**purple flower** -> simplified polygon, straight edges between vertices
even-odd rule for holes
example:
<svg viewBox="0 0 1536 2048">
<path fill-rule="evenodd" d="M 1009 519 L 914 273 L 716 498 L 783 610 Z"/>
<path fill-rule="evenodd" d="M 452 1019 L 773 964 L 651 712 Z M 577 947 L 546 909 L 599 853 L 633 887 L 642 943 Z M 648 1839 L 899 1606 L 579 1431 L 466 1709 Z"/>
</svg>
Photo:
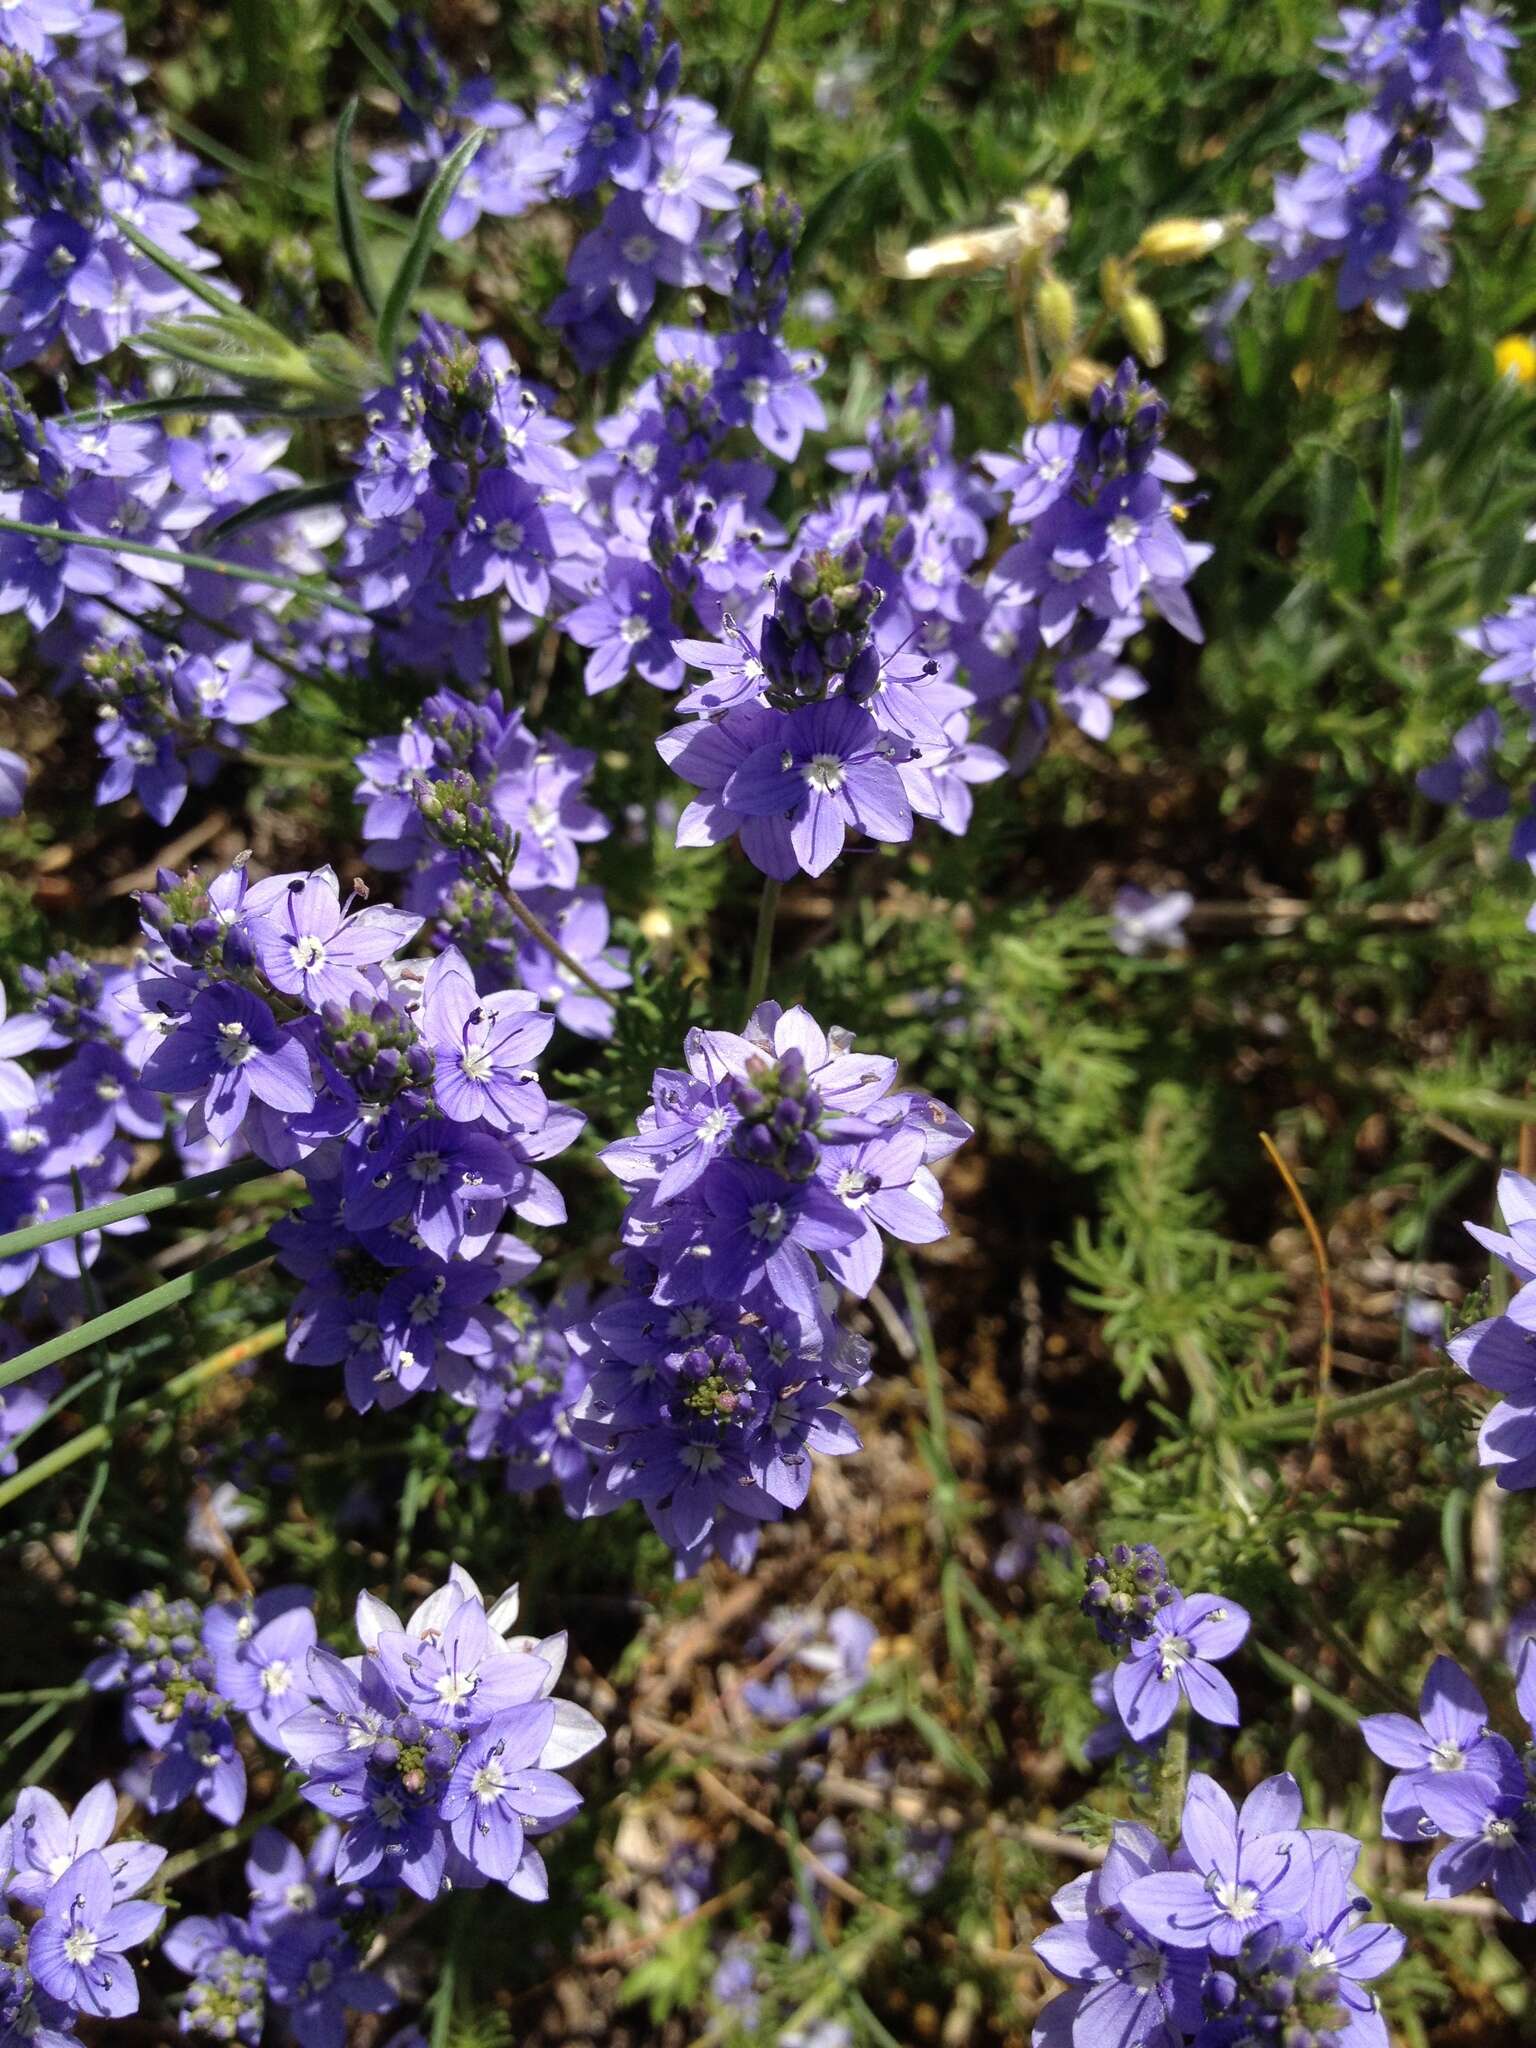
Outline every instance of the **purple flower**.
<svg viewBox="0 0 1536 2048">
<path fill-rule="evenodd" d="M 142 1841 L 111 1842 L 117 1819 L 117 1794 L 109 1780 L 102 1780 L 82 1797 L 71 1814 L 50 1792 L 34 1785 L 18 1793 L 9 1841 L 11 1867 L 4 1890 L 13 1902 L 41 1908 L 50 1890 L 80 1857 L 98 1851 L 108 1870 L 116 1897 L 127 1898 L 146 1889 L 165 1858 L 166 1850 Z"/>
<path fill-rule="evenodd" d="M 351 912 L 342 906 L 335 874 L 327 866 L 307 875 L 279 875 L 251 885 L 243 905 L 261 967 L 274 989 L 299 997 L 309 1008 L 317 1010 L 329 1000 L 343 1004 L 373 991 L 363 969 L 387 961 L 420 930 L 421 919 L 383 905 Z"/>
<path fill-rule="evenodd" d="M 1454 733 L 1450 756 L 1418 772 L 1416 787 L 1434 802 L 1459 805 L 1468 817 L 1482 821 L 1503 816 L 1509 808 L 1509 791 L 1498 779 L 1491 762 L 1503 737 L 1503 723 L 1498 711 L 1491 706 L 1483 709 Z"/>
<path fill-rule="evenodd" d="M 1114 1699 L 1125 1725 L 1134 1739 L 1143 1742 L 1166 1727 L 1182 1697 L 1202 1719 L 1226 1726 L 1239 1726 L 1238 1703 L 1229 1682 L 1212 1667 L 1238 1648 L 1248 1633 L 1250 1620 L 1246 1610 L 1218 1596 L 1206 1594 L 1180 1597 L 1151 1615 L 1151 1634 L 1131 1644 L 1127 1656 L 1114 1672 Z"/>
<path fill-rule="evenodd" d="M 1112 936 L 1116 949 L 1129 957 L 1138 957 L 1154 946 L 1176 951 L 1185 945 L 1184 923 L 1193 907 L 1194 899 L 1188 892 L 1179 890 L 1155 894 L 1133 886 L 1126 886 L 1117 891 L 1114 901 Z"/>
<path fill-rule="evenodd" d="M 1189 2037 L 1199 2022 L 1200 1963 L 1196 1958 L 1145 1933 L 1128 1913 L 1126 1893 L 1139 1881 L 1149 1881 L 1170 1868 L 1167 1851 L 1146 1828 L 1124 1822 L 1117 1824 L 1103 1866 L 1090 1877 L 1060 1891 L 1052 1902 L 1062 1922 L 1036 1938 L 1034 1951 L 1059 1978 L 1084 1989 L 1070 2004 L 1072 2041 L 1125 2044 L 1125 2048 Z"/>
<path fill-rule="evenodd" d="M 149 1086 L 171 1095 L 200 1094 L 199 1114 L 209 1134 L 222 1145 L 236 1136 L 243 1123 L 252 1097 L 289 1116 L 312 1110 L 315 1100 L 308 1054 L 294 1032 L 280 1029 L 267 1005 L 257 996 L 231 983 L 221 983 L 196 995 L 186 1013 L 146 1061 L 141 1078 Z"/>
<path fill-rule="evenodd" d="M 345 2014 L 349 2011 L 379 2013 L 391 2010 L 398 2001 L 384 1980 L 360 1967 L 353 1942 L 340 1926 L 315 1916 L 294 1917 L 278 1925 L 272 1935 L 268 1955 L 267 1991 L 273 2004 L 281 2007 L 300 2048 L 342 2048 L 346 2038 Z"/>
<path fill-rule="evenodd" d="M 432 963 L 424 980 L 421 1010 L 422 1035 L 434 1054 L 433 1094 L 444 1113 L 458 1123 L 484 1122 L 497 1131 L 538 1129 L 544 1124 L 548 1104 L 529 1067 L 553 1034 L 554 1020 L 540 1013 L 537 995 L 518 990 L 480 996 L 467 963 L 452 947 Z"/>
<path fill-rule="evenodd" d="M 1434 1830 L 1453 1838 L 1432 1860 L 1426 1879 L 1426 1895 L 1431 1898 L 1453 1897 L 1488 1881 L 1503 1907 L 1519 1922 L 1536 1922 L 1536 1813 L 1532 1809 L 1524 1773 L 1512 1752 L 1510 1764 L 1497 1783 L 1475 1773 L 1442 1776 L 1422 1786 L 1420 1798 L 1427 1822 Z"/>
<path fill-rule="evenodd" d="M 1422 1816 L 1425 1792 L 1443 1776 L 1467 1773 L 1494 1787 L 1504 1779 L 1514 1756 L 1507 1742 L 1489 1732 L 1486 1703 L 1463 1671 L 1450 1658 L 1442 1656 L 1434 1660 L 1422 1686 L 1418 1720 L 1396 1713 L 1367 1716 L 1359 1730 L 1370 1751 L 1396 1771 L 1383 1804 L 1383 1831 L 1397 1839 L 1412 1841 L 1423 1839 Z"/>
<path fill-rule="evenodd" d="M 46 1894 L 41 1918 L 31 1932 L 27 1958 L 33 1977 L 44 1992 L 83 2014 L 99 2018 L 121 2017 L 138 2010 L 138 1981 L 126 1951 L 147 1941 L 161 1922 L 165 1908 L 140 1900 L 118 1898 L 107 1859 L 94 1849 L 79 1857 L 56 1879 Z"/>
<path fill-rule="evenodd" d="M 1219 1785 L 1203 1773 L 1194 1773 L 1189 1782 L 1182 1822 L 1183 1868 L 1156 1871 L 1132 1879 L 1121 1895 L 1124 1911 L 1153 1940 L 1177 1950 L 1210 1950 L 1215 1957 L 1236 1957 L 1249 1935 L 1267 1922 L 1303 1914 L 1313 1887 L 1313 1856 L 1310 1841 L 1299 1829 L 1302 1805 L 1299 1788 L 1289 1773 L 1270 1778 L 1249 1794 L 1240 1812 Z"/>
<path fill-rule="evenodd" d="M 18 1056 L 30 1053 L 49 1042 L 52 1027 L 49 1018 L 40 1012 L 23 1013 L 7 1019 L 5 991 L 0 987 L 0 1113 L 25 1113 L 33 1107 L 37 1098 L 35 1082 L 18 1063 Z"/>
<path fill-rule="evenodd" d="M 747 849 L 764 871 L 787 879 L 798 868 L 817 877 L 839 856 L 849 827 L 879 841 L 900 842 L 912 836 L 912 810 L 895 765 L 903 752 L 866 711 L 844 700 L 836 699 L 789 714 L 773 737 L 756 747 L 732 772 L 721 793 L 726 807 L 742 816 L 771 821 L 772 866 L 766 864 L 756 849 Z"/>
</svg>

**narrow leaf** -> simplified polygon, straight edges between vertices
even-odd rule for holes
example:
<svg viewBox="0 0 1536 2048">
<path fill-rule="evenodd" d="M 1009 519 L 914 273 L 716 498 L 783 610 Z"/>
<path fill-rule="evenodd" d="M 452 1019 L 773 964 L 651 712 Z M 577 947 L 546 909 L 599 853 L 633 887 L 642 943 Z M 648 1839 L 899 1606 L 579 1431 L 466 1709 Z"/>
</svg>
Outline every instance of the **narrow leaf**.
<svg viewBox="0 0 1536 2048">
<path fill-rule="evenodd" d="M 33 1225 L 0 1236 L 0 1264 L 52 1243 L 122 1221 L 208 1197 L 273 1174 L 275 1170 L 259 1159 L 247 1159 L 229 1166 Z"/>
<path fill-rule="evenodd" d="M 344 502 L 352 489 L 351 480 L 343 478 L 305 484 L 275 491 L 238 509 L 207 531 L 204 537 L 209 544 L 226 540 L 246 530 L 296 512 Z"/>
<path fill-rule="evenodd" d="M 58 543 L 168 562 L 284 590 L 330 606 L 357 617 L 370 616 L 363 607 L 339 594 L 333 587 L 315 579 L 295 577 L 244 564 L 225 561 L 201 554 L 163 548 L 125 539 L 87 533 L 0 517 L 0 532 L 13 532 Z"/>
<path fill-rule="evenodd" d="M 378 327 L 378 351 L 386 368 L 392 367 L 396 355 L 400 329 L 435 244 L 441 219 L 487 132 L 478 126 L 459 144 L 443 164 L 424 197 L 410 239 L 385 300 Z"/>
<path fill-rule="evenodd" d="M 1382 557 L 1390 559 L 1394 550 L 1400 512 L 1401 496 L 1404 422 L 1401 395 L 1395 389 L 1389 394 L 1381 493 L 1380 542 Z"/>
<path fill-rule="evenodd" d="M 333 195 L 336 224 L 352 280 L 370 315 L 377 320 L 380 308 L 379 295 L 360 215 L 360 204 L 351 157 L 351 139 L 359 102 L 355 95 L 345 107 L 337 126 L 332 165 Z"/>
<path fill-rule="evenodd" d="M 202 274 L 190 268 L 161 248 L 130 220 L 116 212 L 110 212 L 110 218 L 127 240 L 154 264 L 198 299 L 222 316 L 243 310 L 230 290 L 221 290 Z"/>
<path fill-rule="evenodd" d="M 158 1315 L 197 1294 L 274 1256 L 264 1235 L 187 1274 L 178 1277 L 45 1342 L 0 1365 L 0 1390 L 106 1341 L 135 1324 Z"/>
</svg>

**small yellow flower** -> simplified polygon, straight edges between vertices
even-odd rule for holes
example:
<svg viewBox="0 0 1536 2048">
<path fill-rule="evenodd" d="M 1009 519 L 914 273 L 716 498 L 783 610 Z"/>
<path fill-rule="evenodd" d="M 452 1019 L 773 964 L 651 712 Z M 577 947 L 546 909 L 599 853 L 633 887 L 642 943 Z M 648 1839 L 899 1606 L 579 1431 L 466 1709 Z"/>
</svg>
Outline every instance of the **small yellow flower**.
<svg viewBox="0 0 1536 2048">
<path fill-rule="evenodd" d="M 1536 346 L 1529 337 L 1522 335 L 1507 335 L 1497 343 L 1494 353 L 1495 366 L 1499 374 L 1525 386 L 1536 384 Z"/>
</svg>

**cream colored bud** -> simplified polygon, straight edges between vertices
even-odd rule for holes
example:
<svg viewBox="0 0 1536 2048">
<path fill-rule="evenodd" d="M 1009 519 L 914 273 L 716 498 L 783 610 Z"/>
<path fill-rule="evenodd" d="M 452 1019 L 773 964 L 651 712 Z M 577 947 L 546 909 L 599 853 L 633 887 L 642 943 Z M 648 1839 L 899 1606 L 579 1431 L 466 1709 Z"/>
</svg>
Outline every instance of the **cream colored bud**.
<svg viewBox="0 0 1536 2048">
<path fill-rule="evenodd" d="M 1120 325 L 1136 356 L 1149 367 L 1161 365 L 1165 355 L 1165 336 L 1162 318 L 1156 306 L 1142 292 L 1128 292 L 1119 310 Z"/>
<path fill-rule="evenodd" d="M 960 276 L 1007 268 L 1027 253 L 1026 245 L 1017 227 L 1010 225 L 950 235 L 909 250 L 889 266 L 892 274 L 913 280 Z"/>
<path fill-rule="evenodd" d="M 638 926 L 643 936 L 653 945 L 664 945 L 674 937 L 674 926 L 668 913 L 661 905 L 654 905 L 643 911 L 638 920 Z"/>
<path fill-rule="evenodd" d="M 1171 265 L 1201 260 L 1236 234 L 1246 225 L 1246 215 L 1235 214 L 1220 218 L 1170 217 L 1152 224 L 1146 229 L 1132 254 L 1132 260 Z"/>
<path fill-rule="evenodd" d="M 1069 285 L 1056 273 L 1047 273 L 1040 281 L 1035 294 L 1035 312 L 1041 336 L 1048 353 L 1054 359 L 1070 352 L 1076 332 L 1076 307 L 1073 293 Z"/>
</svg>

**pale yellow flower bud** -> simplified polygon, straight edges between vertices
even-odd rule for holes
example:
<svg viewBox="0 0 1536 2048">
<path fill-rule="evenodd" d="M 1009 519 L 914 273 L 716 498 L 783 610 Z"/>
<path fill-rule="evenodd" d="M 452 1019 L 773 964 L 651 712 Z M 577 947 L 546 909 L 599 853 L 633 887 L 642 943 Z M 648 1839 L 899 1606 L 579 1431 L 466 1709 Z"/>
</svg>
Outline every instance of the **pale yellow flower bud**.
<svg viewBox="0 0 1536 2048">
<path fill-rule="evenodd" d="M 1134 291 L 1127 293 L 1119 310 L 1120 325 L 1135 355 L 1146 365 L 1154 367 L 1162 363 L 1165 355 L 1165 336 L 1162 318 L 1156 306 L 1142 293 Z"/>
<path fill-rule="evenodd" d="M 1170 265 L 1198 261 L 1222 245 L 1241 224 L 1241 216 L 1224 218 L 1171 217 L 1152 223 L 1143 233 L 1132 254 L 1131 260 Z"/>
<path fill-rule="evenodd" d="M 1041 337 L 1050 356 L 1054 359 L 1070 352 L 1077 328 L 1075 299 L 1070 286 L 1055 273 L 1047 273 L 1041 280 L 1035 293 L 1035 311 Z"/>
</svg>

